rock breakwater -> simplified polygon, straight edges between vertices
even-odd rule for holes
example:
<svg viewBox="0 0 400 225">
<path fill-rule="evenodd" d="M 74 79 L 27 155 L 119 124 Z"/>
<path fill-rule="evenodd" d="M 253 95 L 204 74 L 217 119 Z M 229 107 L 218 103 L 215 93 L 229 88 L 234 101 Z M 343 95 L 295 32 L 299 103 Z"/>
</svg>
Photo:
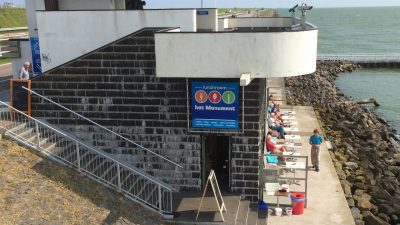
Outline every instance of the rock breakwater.
<svg viewBox="0 0 400 225">
<path fill-rule="evenodd" d="M 375 225 L 400 224 L 400 149 L 397 143 L 397 137 L 394 131 L 390 129 L 385 120 L 348 98 L 335 86 L 334 81 L 342 72 L 349 72 L 358 69 L 359 65 L 336 63 L 318 63 L 316 72 L 310 75 L 288 78 L 286 80 L 287 100 L 296 105 L 309 105 L 313 106 L 325 132 L 325 137 L 331 141 L 333 148 L 330 154 L 338 175 L 350 209 L 357 225 Z"/>
</svg>

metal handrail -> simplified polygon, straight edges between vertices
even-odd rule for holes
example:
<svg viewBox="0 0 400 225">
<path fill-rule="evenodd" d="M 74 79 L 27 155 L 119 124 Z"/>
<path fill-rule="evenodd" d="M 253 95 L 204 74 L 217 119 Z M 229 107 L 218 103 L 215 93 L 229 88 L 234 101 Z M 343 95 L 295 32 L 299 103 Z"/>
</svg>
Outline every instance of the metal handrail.
<svg viewBox="0 0 400 225">
<path fill-rule="evenodd" d="M 58 130 L 37 119 L 25 114 L 4 102 L 0 101 L 0 105 L 6 106 L 10 111 L 0 110 L 0 127 L 6 131 L 5 135 L 27 146 L 37 150 L 52 159 L 64 164 L 70 165 L 79 171 L 85 172 L 91 178 L 106 185 L 124 193 L 126 197 L 141 204 L 141 205 L 164 215 L 172 213 L 172 192 L 176 191 L 174 188 L 143 172 L 136 168 L 133 168 L 79 140 L 78 138 Z"/>
<path fill-rule="evenodd" d="M 152 151 L 151 150 L 140 145 L 117 133 L 103 126 L 84 116 L 78 113 L 73 111 L 58 103 L 57 103 L 50 99 L 37 93 L 34 91 L 30 90 L 23 86 L 22 87 L 22 88 L 46 100 L 60 107 L 89 122 L 113 134 L 144 150 L 168 162 L 178 167 L 183 169 L 183 166 L 180 165 L 170 160 L 165 157 L 158 154 Z"/>
<path fill-rule="evenodd" d="M 384 62 L 382 61 L 391 62 L 399 62 L 400 60 L 400 53 L 367 53 L 363 54 L 322 54 L 318 55 L 317 59 L 319 60 L 326 61 L 342 61 L 371 62 Z"/>
<path fill-rule="evenodd" d="M 102 156 L 110 160 L 117 162 L 121 165 L 134 172 L 156 183 L 161 185 L 161 186 L 170 190 L 171 191 L 176 191 L 174 188 L 169 185 L 164 183 L 165 182 L 160 181 L 153 177 L 146 175 L 146 173 L 142 172 L 135 168 L 133 168 L 123 163 L 111 156 L 107 155 L 101 151 L 94 148 L 88 145 L 77 138 L 72 136 L 71 135 L 58 130 L 50 126 L 43 122 L 32 117 L 5 103 L 1 101 L 0 100 L 0 104 L 4 105 L 16 112 L 20 113 L 38 123 L 54 131 L 59 134 L 68 138 L 93 151 Z"/>
</svg>

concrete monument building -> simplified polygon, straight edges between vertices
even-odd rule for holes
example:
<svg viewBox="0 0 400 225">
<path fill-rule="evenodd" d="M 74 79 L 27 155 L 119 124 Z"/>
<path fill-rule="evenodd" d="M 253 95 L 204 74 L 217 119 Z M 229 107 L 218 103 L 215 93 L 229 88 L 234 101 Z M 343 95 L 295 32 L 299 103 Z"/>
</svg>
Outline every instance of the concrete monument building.
<svg viewBox="0 0 400 225">
<path fill-rule="evenodd" d="M 214 168 L 223 190 L 239 194 L 253 201 L 258 200 L 259 180 L 259 154 L 263 151 L 266 99 L 266 78 L 295 76 L 313 73 L 316 67 L 318 29 L 310 23 L 301 24 L 301 19 L 286 17 L 253 17 L 219 18 L 217 9 L 161 9 L 127 10 L 125 0 L 34 0 L 25 2 L 28 14 L 30 42 L 20 42 L 31 49 L 36 76 L 32 79 L 32 90 L 138 144 L 134 144 L 108 132 L 101 127 L 88 122 L 36 95 L 32 95 L 32 115 L 74 135 L 89 144 L 139 169 L 148 175 L 162 181 L 180 191 L 202 191 L 209 171 Z M 161 156 L 150 154 L 147 149 Z"/>
</svg>

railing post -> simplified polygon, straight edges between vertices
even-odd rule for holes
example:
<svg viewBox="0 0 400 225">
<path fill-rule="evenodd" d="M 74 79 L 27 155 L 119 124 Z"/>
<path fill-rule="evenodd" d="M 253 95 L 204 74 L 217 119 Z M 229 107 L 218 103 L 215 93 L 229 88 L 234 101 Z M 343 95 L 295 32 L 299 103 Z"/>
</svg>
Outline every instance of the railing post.
<svg viewBox="0 0 400 225">
<path fill-rule="evenodd" d="M 79 151 L 80 151 L 79 147 L 79 143 L 77 141 L 76 143 L 76 147 L 77 161 L 78 170 L 80 171 L 81 170 L 80 155 Z"/>
<path fill-rule="evenodd" d="M 39 126 L 37 122 L 38 121 L 35 121 L 35 125 L 37 137 L 37 150 L 40 151 L 40 139 Z"/>
<path fill-rule="evenodd" d="M 120 165 L 121 164 L 117 163 L 117 174 L 118 184 L 118 188 L 121 189 L 121 182 L 120 169 Z"/>
<path fill-rule="evenodd" d="M 158 184 L 158 188 L 159 202 L 159 210 L 162 211 L 162 198 L 161 185 Z"/>
</svg>

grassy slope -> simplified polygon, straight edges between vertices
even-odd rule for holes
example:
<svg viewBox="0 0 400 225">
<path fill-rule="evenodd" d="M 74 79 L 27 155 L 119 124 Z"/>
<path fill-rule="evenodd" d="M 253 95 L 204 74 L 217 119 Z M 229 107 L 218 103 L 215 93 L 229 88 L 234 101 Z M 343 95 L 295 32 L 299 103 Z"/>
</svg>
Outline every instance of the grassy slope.
<svg viewBox="0 0 400 225">
<path fill-rule="evenodd" d="M 26 13 L 25 9 L 21 8 L 11 9 L 6 8 L 8 9 L 0 9 L 0 28 L 22 27 L 27 27 L 27 22 Z"/>
</svg>

